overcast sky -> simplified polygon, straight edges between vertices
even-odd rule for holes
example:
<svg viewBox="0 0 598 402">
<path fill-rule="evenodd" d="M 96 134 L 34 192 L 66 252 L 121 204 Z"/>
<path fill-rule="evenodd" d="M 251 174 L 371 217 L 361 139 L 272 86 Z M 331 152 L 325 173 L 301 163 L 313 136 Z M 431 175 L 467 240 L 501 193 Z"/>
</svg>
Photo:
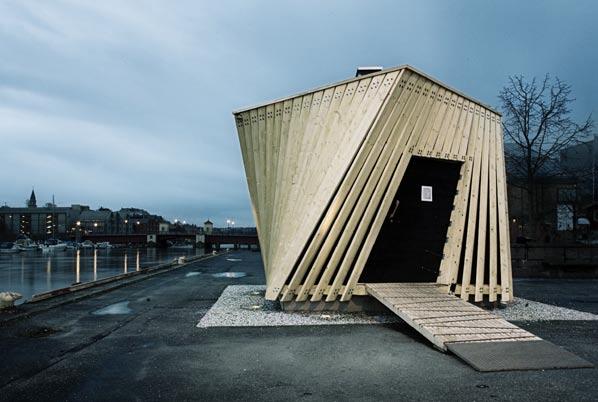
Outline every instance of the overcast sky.
<svg viewBox="0 0 598 402">
<path fill-rule="evenodd" d="M 409 64 L 495 107 L 498 92 L 512 73 L 530 76 L 556 75 L 571 84 L 576 97 L 575 114 L 580 118 L 598 110 L 598 2 L 594 1 L 310 1 L 46 1 L 0 0 L 0 202 L 20 207 L 34 185 L 39 204 L 49 201 L 54 193 L 58 205 L 76 203 L 113 208 L 137 206 L 166 217 L 198 223 L 210 217 L 220 227 L 230 217 L 240 225 L 253 225 L 239 147 L 231 110 L 354 76 L 355 66 Z"/>
</svg>

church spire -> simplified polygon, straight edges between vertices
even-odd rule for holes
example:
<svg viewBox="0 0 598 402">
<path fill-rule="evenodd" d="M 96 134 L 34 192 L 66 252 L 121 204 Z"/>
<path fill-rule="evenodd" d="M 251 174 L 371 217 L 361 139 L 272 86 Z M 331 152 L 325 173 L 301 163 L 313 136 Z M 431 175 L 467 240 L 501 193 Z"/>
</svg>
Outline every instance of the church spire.
<svg viewBox="0 0 598 402">
<path fill-rule="evenodd" d="M 30 208 L 36 208 L 37 206 L 35 193 L 33 188 L 32 191 L 28 203 L 27 201 L 27 206 Z"/>
</svg>

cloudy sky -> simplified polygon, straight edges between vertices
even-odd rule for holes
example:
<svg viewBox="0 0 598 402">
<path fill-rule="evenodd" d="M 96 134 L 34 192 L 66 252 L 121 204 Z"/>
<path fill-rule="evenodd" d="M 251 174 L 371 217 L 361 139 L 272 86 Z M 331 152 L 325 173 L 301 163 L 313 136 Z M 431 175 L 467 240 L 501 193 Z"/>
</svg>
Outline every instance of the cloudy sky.
<svg viewBox="0 0 598 402">
<path fill-rule="evenodd" d="M 58 204 L 84 203 L 94 207 L 138 206 L 172 219 L 176 218 L 198 223 L 209 217 L 221 226 L 230 217 L 242 225 L 253 225 L 245 179 L 231 110 L 353 76 L 356 65 L 411 65 L 489 104 L 497 105 L 497 94 L 509 75 L 543 76 L 547 72 L 571 83 L 577 100 L 574 112 L 580 118 L 598 110 L 598 49 L 598 2 L 592 1 L 404 1 L 92 1 L 0 1 L 0 203 L 21 206 L 34 185 L 39 202 L 49 201 L 54 193 Z"/>
</svg>

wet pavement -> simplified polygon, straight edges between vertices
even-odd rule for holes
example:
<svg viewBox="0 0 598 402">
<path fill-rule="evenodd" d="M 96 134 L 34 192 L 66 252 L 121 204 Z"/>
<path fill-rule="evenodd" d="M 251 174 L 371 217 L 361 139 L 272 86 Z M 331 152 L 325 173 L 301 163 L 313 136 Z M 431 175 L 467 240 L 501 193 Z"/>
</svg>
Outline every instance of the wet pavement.
<svg viewBox="0 0 598 402">
<path fill-rule="evenodd" d="M 196 328 L 196 324 L 217 299 L 226 286 L 232 284 L 263 284 L 264 280 L 259 253 L 245 251 L 231 253 L 196 262 L 96 296 L 70 303 L 0 327 L 0 400 L 52 400 L 69 401 L 92 400 L 368 400 L 598 400 L 598 369 L 584 369 L 494 373 L 479 373 L 449 354 L 443 354 L 434 349 L 417 333 L 405 324 L 232 328 Z M 517 322 L 525 329 L 565 348 L 598 365 L 598 322 L 580 321 Z M 550 300 L 570 308 L 588 307 L 594 296 L 583 282 L 572 282 L 568 292 Z M 540 301 L 554 284 L 542 282 L 516 282 L 518 296 Z M 246 276 L 212 276 L 224 272 L 244 272 Z M 101 310 L 122 313 L 96 315 Z"/>
</svg>

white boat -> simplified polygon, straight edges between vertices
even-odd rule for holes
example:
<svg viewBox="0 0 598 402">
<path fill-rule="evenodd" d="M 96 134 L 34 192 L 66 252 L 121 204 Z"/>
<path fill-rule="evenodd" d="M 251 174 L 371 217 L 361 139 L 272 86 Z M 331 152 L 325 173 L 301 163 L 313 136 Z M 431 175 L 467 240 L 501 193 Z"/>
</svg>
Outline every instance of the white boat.
<svg viewBox="0 0 598 402">
<path fill-rule="evenodd" d="M 109 249 L 113 247 L 109 242 L 98 242 L 95 247 L 98 249 Z"/>
<path fill-rule="evenodd" d="M 185 249 L 192 249 L 195 247 L 191 244 L 187 243 L 176 243 L 174 244 L 173 244 L 168 248 L 173 249 L 178 249 L 176 250 Z"/>
<path fill-rule="evenodd" d="M 95 247 L 93 242 L 89 240 L 85 240 L 80 244 L 80 248 L 83 249 L 92 249 Z"/>
<path fill-rule="evenodd" d="M 55 239 L 48 239 L 45 243 L 45 247 L 41 250 L 47 249 L 49 251 L 62 251 L 66 250 L 67 246 L 67 244 L 59 240 Z"/>
<path fill-rule="evenodd" d="M 25 236 L 20 236 L 14 243 L 14 247 L 18 248 L 21 251 L 27 252 L 28 251 L 39 251 L 40 249 L 39 245 L 34 242 L 29 238 Z"/>
</svg>

